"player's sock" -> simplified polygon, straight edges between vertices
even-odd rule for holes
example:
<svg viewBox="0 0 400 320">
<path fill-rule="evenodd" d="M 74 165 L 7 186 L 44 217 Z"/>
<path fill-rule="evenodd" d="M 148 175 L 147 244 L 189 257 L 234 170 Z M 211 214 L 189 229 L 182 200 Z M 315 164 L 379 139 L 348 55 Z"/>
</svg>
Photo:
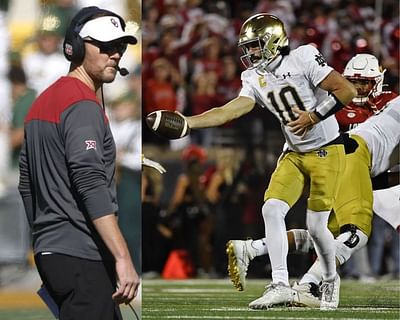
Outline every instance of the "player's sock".
<svg viewBox="0 0 400 320">
<path fill-rule="evenodd" d="M 319 285 L 319 284 L 322 280 L 322 274 L 321 265 L 318 259 L 314 263 L 307 272 L 307 273 L 303 275 L 303 276 L 299 282 L 299 284 L 312 283 Z"/>
<path fill-rule="evenodd" d="M 253 240 L 253 241 L 251 244 L 251 246 L 255 249 L 256 253 L 256 256 L 259 256 L 268 254 L 268 247 L 266 242 L 266 238 L 262 238 L 262 239 Z"/>
<path fill-rule="evenodd" d="M 307 224 L 309 233 L 313 240 L 314 246 L 321 264 L 322 276 L 324 280 L 329 280 L 334 279 L 336 273 L 335 252 L 335 248 L 334 239 L 332 234 L 327 227 L 330 211 L 325 211 L 317 212 L 307 209 Z"/>
<path fill-rule="evenodd" d="M 287 265 L 288 241 L 286 232 L 285 217 L 289 209 L 289 205 L 283 201 L 275 199 L 268 199 L 264 204 L 262 210 L 266 233 L 266 239 L 272 270 L 272 277 L 273 283 L 277 283 L 281 282 L 288 286 L 289 284 Z"/>
</svg>

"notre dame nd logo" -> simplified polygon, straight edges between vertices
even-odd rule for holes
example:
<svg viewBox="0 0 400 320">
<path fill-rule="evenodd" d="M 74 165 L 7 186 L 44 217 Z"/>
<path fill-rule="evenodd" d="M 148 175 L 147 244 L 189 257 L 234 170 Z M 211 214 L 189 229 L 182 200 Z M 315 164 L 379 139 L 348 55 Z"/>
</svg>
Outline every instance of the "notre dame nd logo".
<svg viewBox="0 0 400 320">
<path fill-rule="evenodd" d="M 329 154 L 328 153 L 326 150 L 322 149 L 318 150 L 317 149 L 316 153 L 318 157 L 325 157 Z"/>
<path fill-rule="evenodd" d="M 321 55 L 323 54 L 319 54 L 315 55 L 315 60 L 319 65 L 323 67 L 323 66 L 327 65 L 325 58 Z"/>
</svg>

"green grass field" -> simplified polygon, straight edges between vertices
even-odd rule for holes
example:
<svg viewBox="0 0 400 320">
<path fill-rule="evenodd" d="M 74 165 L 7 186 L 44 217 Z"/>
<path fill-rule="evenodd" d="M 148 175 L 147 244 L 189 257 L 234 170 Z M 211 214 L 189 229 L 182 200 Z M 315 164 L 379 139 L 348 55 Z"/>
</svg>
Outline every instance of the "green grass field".
<svg viewBox="0 0 400 320">
<path fill-rule="evenodd" d="M 179 281 L 143 280 L 142 303 L 142 320 L 152 319 L 156 320 L 169 319 L 187 319 L 191 320 L 202 319 L 208 320 L 217 319 L 234 319 L 238 320 L 245 319 L 342 319 L 400 319 L 400 281 L 382 281 L 370 284 L 347 280 L 342 280 L 340 305 L 338 310 L 322 312 L 318 309 L 296 308 L 275 308 L 268 310 L 249 310 L 247 306 L 249 302 L 260 296 L 264 289 L 265 281 L 261 280 L 249 280 L 246 292 L 237 292 L 227 278 L 222 280 L 191 280 Z M 7 308 L 3 305 L 0 309 L 0 320 L 50 320 L 54 319 L 46 308 L 40 305 L 34 308 L 20 307 Z M 133 313 L 124 305 L 122 309 L 125 320 L 135 320 Z M 136 304 L 135 309 L 139 313 L 141 309 Z"/>
<path fill-rule="evenodd" d="M 251 310 L 247 308 L 248 303 L 261 295 L 266 281 L 256 280 L 249 280 L 246 292 L 236 292 L 228 279 L 224 280 L 191 280 L 179 281 L 145 280 L 143 286 L 142 319 L 223 319 L 339 319 L 400 319 L 400 281 L 381 281 L 371 284 L 350 280 L 342 280 L 340 305 L 336 311 L 322 311 L 318 309 L 300 308 L 275 308 L 268 310 Z"/>
</svg>

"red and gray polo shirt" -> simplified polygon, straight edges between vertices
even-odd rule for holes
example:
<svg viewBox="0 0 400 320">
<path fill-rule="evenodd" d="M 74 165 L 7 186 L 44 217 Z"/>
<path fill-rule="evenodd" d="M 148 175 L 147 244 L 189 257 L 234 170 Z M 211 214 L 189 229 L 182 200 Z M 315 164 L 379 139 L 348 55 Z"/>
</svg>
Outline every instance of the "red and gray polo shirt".
<svg viewBox="0 0 400 320">
<path fill-rule="evenodd" d="M 62 77 L 41 94 L 34 102 L 25 120 L 25 138 L 20 157 L 20 177 L 19 188 L 29 222 L 32 228 L 34 253 L 49 251 L 94 260 L 101 260 L 109 253 L 94 227 L 92 220 L 107 215 L 116 213 L 118 209 L 114 181 L 116 149 L 107 118 L 93 90 L 76 78 Z"/>
</svg>

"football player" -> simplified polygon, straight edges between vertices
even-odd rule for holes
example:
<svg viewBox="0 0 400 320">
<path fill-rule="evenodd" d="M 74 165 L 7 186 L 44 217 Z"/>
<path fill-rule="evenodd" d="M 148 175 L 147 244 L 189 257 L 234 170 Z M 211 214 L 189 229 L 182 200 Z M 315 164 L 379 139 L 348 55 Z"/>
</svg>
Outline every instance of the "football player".
<svg viewBox="0 0 400 320">
<path fill-rule="evenodd" d="M 390 91 L 383 91 L 383 83 L 385 70 L 382 69 L 377 58 L 370 54 L 357 54 L 347 63 L 343 74 L 347 79 L 353 83 L 357 90 L 357 96 L 353 98 L 351 103 L 346 106 L 335 114 L 342 132 L 345 132 L 355 127 L 377 112 L 386 105 L 387 102 L 395 98 L 397 94 Z"/>
<path fill-rule="evenodd" d="M 371 177 L 375 177 L 394 165 L 390 160 L 391 156 L 398 149 L 400 141 L 400 96 L 386 104 L 385 108 L 380 108 L 381 112 L 377 112 L 366 121 L 349 131 L 352 142 L 356 142 L 355 151 L 346 155 L 346 167 L 338 196 L 334 204 L 335 214 L 330 215 L 329 228 L 336 237 L 336 261 L 339 266 L 347 261 L 354 252 L 365 246 L 371 233 L 372 215 L 372 188 Z M 244 241 L 236 240 L 229 241 L 227 246 L 228 260 L 228 269 L 233 283 L 239 290 L 243 290 L 248 264 L 255 257 L 266 253 L 268 249 L 265 239 Z M 318 259 L 300 281 L 292 286 L 297 292 L 294 300 L 294 304 L 312 307 L 319 307 L 318 290 L 318 285 L 322 279 L 320 263 Z M 306 230 L 297 229 L 287 231 L 291 251 L 308 252 L 312 247 L 312 242 Z M 395 208 L 399 207 L 399 201 L 396 197 L 397 202 L 392 203 L 391 208 L 385 211 L 389 213 L 385 219 L 396 228 L 396 220 L 398 227 L 399 215 Z M 397 186 L 387 190 L 391 200 L 398 189 Z"/>
<path fill-rule="evenodd" d="M 262 209 L 266 233 L 266 238 L 272 269 L 272 281 L 261 297 L 251 302 L 248 307 L 255 309 L 264 309 L 274 305 L 292 303 L 295 291 L 290 287 L 286 260 L 288 251 L 288 243 L 286 235 L 285 215 L 301 196 L 305 184 L 311 185 L 307 208 L 307 226 L 322 266 L 323 276 L 321 310 L 336 309 L 339 302 L 340 279 L 336 272 L 334 239 L 327 227 L 329 215 L 333 205 L 333 201 L 338 191 L 339 181 L 345 165 L 345 155 L 343 143 L 334 114 L 350 102 L 356 94 L 356 90 L 352 84 L 329 66 L 319 51 L 311 45 L 306 45 L 290 50 L 283 22 L 273 15 L 262 13 L 251 16 L 241 26 L 238 45 L 244 53 L 241 59 L 247 69 L 241 73 L 242 87 L 238 97 L 220 107 L 214 108 L 198 115 L 185 118 L 191 129 L 218 126 L 244 115 L 251 111 L 257 103 L 278 118 L 287 143 L 287 150 L 273 174 L 264 197 L 265 202 Z"/>
</svg>

